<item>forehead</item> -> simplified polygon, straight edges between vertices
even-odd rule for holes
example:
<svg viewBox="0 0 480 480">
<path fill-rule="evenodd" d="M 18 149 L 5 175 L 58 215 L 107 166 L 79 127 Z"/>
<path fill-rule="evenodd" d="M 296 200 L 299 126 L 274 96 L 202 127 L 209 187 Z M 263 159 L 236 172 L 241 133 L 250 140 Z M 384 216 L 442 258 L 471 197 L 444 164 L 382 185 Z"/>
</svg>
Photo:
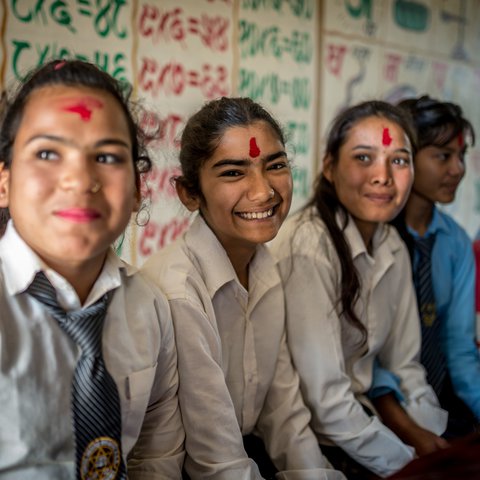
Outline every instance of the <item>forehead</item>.
<svg viewBox="0 0 480 480">
<path fill-rule="evenodd" d="M 65 115 L 65 119 L 79 120 L 87 124 L 91 121 L 100 120 L 116 128 L 128 128 L 126 116 L 118 102 L 112 95 L 107 92 L 82 86 L 48 85 L 33 91 L 28 97 L 24 109 L 21 125 L 30 125 L 30 122 L 42 122 L 46 124 L 53 119 L 58 122 L 58 115 Z"/>
<path fill-rule="evenodd" d="M 386 147 L 397 147 L 400 145 L 410 144 L 409 140 L 405 132 L 401 126 L 395 122 L 383 117 L 371 116 L 362 119 L 353 124 L 346 136 L 344 144 L 348 144 L 362 142 L 368 142 L 367 145 L 380 145 Z"/>
<path fill-rule="evenodd" d="M 261 152 L 260 157 L 268 150 L 273 150 L 277 151 L 283 148 L 282 142 L 272 127 L 266 122 L 260 121 L 244 126 L 234 126 L 226 129 L 215 151 L 215 157 L 227 155 L 233 158 L 240 156 L 249 156 L 251 150 L 252 138 L 254 142 L 258 146 Z"/>
</svg>

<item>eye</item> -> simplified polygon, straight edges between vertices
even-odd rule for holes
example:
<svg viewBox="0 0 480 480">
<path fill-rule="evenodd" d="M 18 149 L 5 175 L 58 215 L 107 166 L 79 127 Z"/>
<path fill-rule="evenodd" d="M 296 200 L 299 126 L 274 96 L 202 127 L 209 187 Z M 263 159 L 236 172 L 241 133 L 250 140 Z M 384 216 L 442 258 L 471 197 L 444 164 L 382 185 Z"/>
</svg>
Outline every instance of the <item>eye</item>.
<svg viewBox="0 0 480 480">
<path fill-rule="evenodd" d="M 406 166 L 410 165 L 411 161 L 410 158 L 401 157 L 397 157 L 392 160 L 393 165 L 394 164 L 400 166 Z"/>
<path fill-rule="evenodd" d="M 36 157 L 42 160 L 45 160 L 50 161 L 58 159 L 58 155 L 55 151 L 49 150 L 40 150 L 36 153 Z"/>
<path fill-rule="evenodd" d="M 109 164 L 117 164 L 122 162 L 123 158 L 115 154 L 109 153 L 104 153 L 97 155 L 96 159 L 98 163 Z"/>
<path fill-rule="evenodd" d="M 237 170 L 226 170 L 220 173 L 221 178 L 222 177 L 237 177 L 242 175 L 243 174 L 241 171 Z"/>
<path fill-rule="evenodd" d="M 363 163 L 370 161 L 370 156 L 366 154 L 358 154 L 353 157 Z"/>
<path fill-rule="evenodd" d="M 451 156 L 449 152 L 440 152 L 437 156 L 438 159 L 442 162 L 446 162 L 450 159 L 450 155 Z"/>
<path fill-rule="evenodd" d="M 277 161 L 268 165 L 267 168 L 267 170 L 279 170 L 287 168 L 289 168 L 290 164 L 289 164 L 288 160 L 283 160 L 281 161 Z"/>
</svg>

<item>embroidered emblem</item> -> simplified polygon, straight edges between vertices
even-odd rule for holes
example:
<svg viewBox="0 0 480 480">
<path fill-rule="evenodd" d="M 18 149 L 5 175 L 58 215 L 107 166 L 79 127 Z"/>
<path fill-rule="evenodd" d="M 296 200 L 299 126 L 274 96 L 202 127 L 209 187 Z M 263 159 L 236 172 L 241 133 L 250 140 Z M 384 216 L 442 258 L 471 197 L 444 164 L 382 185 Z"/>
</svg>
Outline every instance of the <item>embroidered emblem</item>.
<svg viewBox="0 0 480 480">
<path fill-rule="evenodd" d="M 80 467 L 80 472 L 82 480 L 114 480 L 119 469 L 121 460 L 120 455 L 120 450 L 117 441 L 109 437 L 99 437 L 89 443 L 83 454 Z"/>
</svg>

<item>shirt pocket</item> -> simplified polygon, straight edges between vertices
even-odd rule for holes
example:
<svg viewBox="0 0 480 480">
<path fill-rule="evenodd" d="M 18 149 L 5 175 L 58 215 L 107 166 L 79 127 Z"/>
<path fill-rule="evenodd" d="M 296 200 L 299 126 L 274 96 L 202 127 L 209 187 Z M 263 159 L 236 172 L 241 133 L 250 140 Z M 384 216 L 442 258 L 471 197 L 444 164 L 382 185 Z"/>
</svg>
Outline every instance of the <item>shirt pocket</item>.
<svg viewBox="0 0 480 480">
<path fill-rule="evenodd" d="M 127 436 L 136 440 L 140 432 L 148 405 L 157 368 L 157 363 L 155 365 L 129 374 L 126 379 L 126 395 L 127 407 L 122 430 Z"/>
</svg>

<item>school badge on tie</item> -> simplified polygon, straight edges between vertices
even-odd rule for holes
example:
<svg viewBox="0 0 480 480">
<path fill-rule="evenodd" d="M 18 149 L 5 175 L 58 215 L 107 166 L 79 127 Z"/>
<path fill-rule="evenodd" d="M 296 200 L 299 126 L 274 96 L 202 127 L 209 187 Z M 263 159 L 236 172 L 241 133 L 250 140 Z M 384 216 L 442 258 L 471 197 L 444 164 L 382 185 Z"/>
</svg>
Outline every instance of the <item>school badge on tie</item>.
<svg viewBox="0 0 480 480">
<path fill-rule="evenodd" d="M 117 441 L 109 437 L 99 437 L 91 442 L 84 451 L 81 461 L 80 472 L 82 480 L 115 480 L 121 464 L 121 455 L 119 446 Z"/>
<path fill-rule="evenodd" d="M 76 456 L 76 480 L 127 480 L 126 467 L 122 458 L 121 445 L 121 404 L 116 383 L 107 370 L 102 353 L 102 338 L 103 326 L 110 295 L 106 294 L 94 304 L 86 308 L 66 313 L 57 302 L 55 290 L 43 272 L 38 272 L 28 289 L 28 293 L 45 305 L 62 330 L 81 348 L 81 354 L 74 371 L 71 394 Z"/>
</svg>

